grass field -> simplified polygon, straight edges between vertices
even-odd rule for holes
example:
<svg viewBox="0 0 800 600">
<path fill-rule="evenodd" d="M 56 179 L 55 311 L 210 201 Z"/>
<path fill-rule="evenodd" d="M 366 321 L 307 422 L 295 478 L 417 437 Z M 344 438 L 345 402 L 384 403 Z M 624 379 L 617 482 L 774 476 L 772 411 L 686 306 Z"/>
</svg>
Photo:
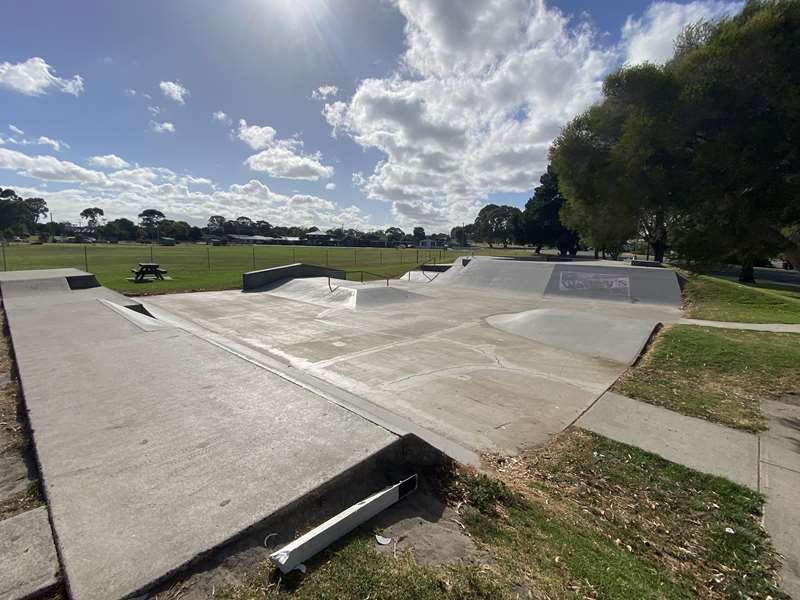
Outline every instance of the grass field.
<svg viewBox="0 0 800 600">
<path fill-rule="evenodd" d="M 682 325 L 665 329 L 658 336 L 641 364 L 630 371 L 616 384 L 615 389 L 622 394 L 692 416 L 703 418 L 729 426 L 755 432 L 765 429 L 765 425 L 760 408 L 760 400 L 797 391 L 797 368 L 800 363 L 800 334 L 747 331 Z"/>
<path fill-rule="evenodd" d="M 800 291 L 780 287 L 773 284 L 744 284 L 717 277 L 701 275 L 689 275 L 684 290 L 686 298 L 689 317 L 699 319 L 739 322 L 760 323 L 800 323 Z"/>
<path fill-rule="evenodd" d="M 786 598 L 775 586 L 775 570 L 779 563 L 759 522 L 762 496 L 725 480 L 695 472 L 645 452 L 574 428 L 566 431 L 546 447 L 528 451 L 513 459 L 492 457 L 490 475 L 461 472 L 444 489 L 463 526 L 485 555 L 484 563 L 453 566 L 420 566 L 410 555 L 398 552 L 395 557 L 377 552 L 370 530 L 361 530 L 310 560 L 306 576 L 293 573 L 279 580 L 268 564 L 242 584 L 218 589 L 216 597 L 232 600 L 307 598 L 456 599 L 546 598 L 553 599 L 602 598 L 609 599 Z"/>
<path fill-rule="evenodd" d="M 395 277 L 413 269 L 422 262 L 450 262 L 466 252 L 449 252 L 434 250 L 292 246 L 222 246 L 216 247 L 194 244 L 182 244 L 172 247 L 139 244 L 95 245 L 46 244 L 42 245 L 12 245 L 5 248 L 4 270 L 16 270 L 73 267 L 94 273 L 102 285 L 125 293 L 138 294 L 208 290 L 233 289 L 241 286 L 243 272 L 298 262 L 327 266 L 350 271 L 348 279 L 360 279 L 363 270 L 365 280 L 381 277 Z M 131 275 L 130 270 L 140 262 L 157 262 L 168 271 L 173 280 L 137 284 L 127 280 Z"/>
</svg>

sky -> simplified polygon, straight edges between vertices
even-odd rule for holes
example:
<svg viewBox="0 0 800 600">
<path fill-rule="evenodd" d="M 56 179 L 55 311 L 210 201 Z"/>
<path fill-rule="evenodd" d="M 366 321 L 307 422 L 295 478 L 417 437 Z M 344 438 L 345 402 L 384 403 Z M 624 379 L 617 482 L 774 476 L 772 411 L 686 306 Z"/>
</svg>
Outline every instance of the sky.
<svg viewBox="0 0 800 600">
<path fill-rule="evenodd" d="M 176 0 L 106 1 L 0 0 L 0 20 L 5 24 L 0 52 L 0 186 L 46 199 L 56 221 L 78 222 L 81 209 L 98 205 L 107 219 L 132 218 L 145 208 L 157 208 L 170 217 L 203 226 L 210 215 L 244 216 L 280 225 L 373 229 L 397 226 L 447 232 L 452 226 L 472 221 L 481 207 L 490 202 L 522 207 L 546 168 L 548 147 L 565 123 L 599 100 L 603 76 L 625 64 L 668 61 L 675 36 L 689 23 L 722 18 L 742 10 L 742 1 L 540 0 Z"/>
</svg>

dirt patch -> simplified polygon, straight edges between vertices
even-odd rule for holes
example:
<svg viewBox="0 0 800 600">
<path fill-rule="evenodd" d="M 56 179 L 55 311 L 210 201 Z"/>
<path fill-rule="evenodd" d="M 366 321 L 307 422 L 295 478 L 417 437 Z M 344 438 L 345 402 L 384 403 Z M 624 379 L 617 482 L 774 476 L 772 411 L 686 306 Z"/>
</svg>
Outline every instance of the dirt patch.
<svg viewBox="0 0 800 600">
<path fill-rule="evenodd" d="M 385 545 L 375 544 L 378 551 L 395 557 L 401 552 L 410 551 L 416 563 L 421 565 L 434 566 L 462 563 L 473 564 L 484 564 L 490 561 L 488 555 L 477 547 L 473 539 L 467 534 L 458 512 L 446 504 L 429 490 L 419 490 L 402 501 L 375 517 L 367 526 L 380 535 L 391 539 L 390 543 Z"/>
<path fill-rule="evenodd" d="M 37 479 L 35 466 L 20 388 L 14 365 L 4 312 L 0 309 L 0 328 L 4 334 L 0 337 L 0 520 L 6 519 L 41 505 L 42 501 Z"/>
</svg>

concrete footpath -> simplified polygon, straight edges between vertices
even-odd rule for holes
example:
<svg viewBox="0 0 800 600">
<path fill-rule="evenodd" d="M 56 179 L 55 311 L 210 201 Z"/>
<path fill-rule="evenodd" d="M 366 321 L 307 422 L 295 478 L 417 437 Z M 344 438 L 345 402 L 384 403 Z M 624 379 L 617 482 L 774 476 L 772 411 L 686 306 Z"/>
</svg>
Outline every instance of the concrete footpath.
<svg viewBox="0 0 800 600">
<path fill-rule="evenodd" d="M 679 325 L 690 325 L 719 328 L 781 333 L 800 333 L 800 324 L 785 324 L 777 323 L 771 324 L 753 323 L 731 322 L 681 318 L 678 322 Z"/>
<path fill-rule="evenodd" d="M 782 576 L 784 590 L 794 598 L 800 599 L 800 504 L 797 500 L 800 496 L 800 398 L 788 396 L 782 401 L 767 401 L 761 404 L 769 424 L 769 430 L 761 435 L 749 434 L 632 399 L 608 391 L 577 421 L 576 425 L 618 441 L 642 448 L 673 462 L 710 474 L 720 476 L 765 494 L 764 525 L 771 537 L 775 548 L 784 558 Z"/>
<path fill-rule="evenodd" d="M 109 600 L 136 594 L 187 565 L 190 561 L 293 505 L 333 479 L 344 477 L 364 464 L 397 453 L 400 437 L 304 388 L 193 335 L 130 309 L 139 303 L 101 287 L 73 289 L 64 271 L 0 274 L 3 297 L 59 556 L 70 596 L 79 600 Z"/>
</svg>

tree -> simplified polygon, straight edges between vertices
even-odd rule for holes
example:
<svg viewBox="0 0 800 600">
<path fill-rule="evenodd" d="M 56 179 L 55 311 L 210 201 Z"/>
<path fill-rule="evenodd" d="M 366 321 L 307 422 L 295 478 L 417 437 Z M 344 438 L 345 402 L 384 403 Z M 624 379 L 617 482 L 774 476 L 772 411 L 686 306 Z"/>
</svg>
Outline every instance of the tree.
<svg viewBox="0 0 800 600">
<path fill-rule="evenodd" d="M 419 242 L 425 239 L 426 237 L 425 231 L 423 227 L 418 226 L 413 228 L 413 238 L 418 242 Z"/>
<path fill-rule="evenodd" d="M 385 234 L 387 240 L 391 243 L 397 243 L 402 241 L 405 235 L 402 229 L 395 227 L 391 227 L 386 229 Z"/>
<path fill-rule="evenodd" d="M 151 238 L 158 236 L 158 227 L 160 222 L 164 220 L 165 216 L 162 212 L 156 209 L 144 209 L 138 216 L 140 223 L 140 227 L 147 231 Z"/>
<path fill-rule="evenodd" d="M 693 202 L 683 219 L 678 243 L 680 252 L 689 259 L 701 261 L 719 260 L 734 253 L 741 268 L 740 281 L 754 282 L 754 265 L 759 260 L 798 246 L 787 233 L 800 223 L 800 154 L 797 149 L 800 136 L 800 2 L 750 1 L 739 15 L 715 25 L 695 42 L 687 43 L 667 66 L 681 84 L 682 113 L 690 132 L 685 139 L 691 158 L 686 174 Z"/>
<path fill-rule="evenodd" d="M 243 235 L 251 235 L 253 232 L 253 222 L 249 217 L 241 216 L 236 219 L 236 233 Z"/>
<path fill-rule="evenodd" d="M 534 190 L 534 195 L 528 201 L 522 214 L 522 224 L 524 241 L 535 246 L 538 254 L 543 246 L 557 247 L 562 255 L 568 254 L 575 255 L 578 249 L 578 236 L 576 232 L 565 227 L 561 222 L 560 213 L 565 201 L 559 190 L 557 175 L 549 164 L 547 170 L 540 178 L 541 185 Z"/>
<path fill-rule="evenodd" d="M 475 221 L 475 228 L 481 240 L 487 242 L 491 248 L 494 243 L 502 243 L 504 247 L 515 241 L 519 241 L 522 236 L 521 223 L 521 212 L 518 208 L 509 206 L 498 206 L 494 204 L 490 204 L 481 209 Z"/>
<path fill-rule="evenodd" d="M 32 226 L 38 223 L 40 217 L 45 217 L 49 211 L 45 200 L 41 198 L 36 197 L 32 198 L 27 198 L 22 201 L 25 214 L 25 220 Z"/>
<path fill-rule="evenodd" d="M 86 220 L 88 229 L 91 233 L 95 233 L 97 229 L 98 222 L 100 217 L 104 216 L 104 212 L 103 209 L 97 207 L 85 208 L 80 214 L 80 217 Z"/>
<path fill-rule="evenodd" d="M 135 223 L 125 218 L 121 218 L 106 223 L 102 228 L 102 235 L 108 240 L 116 241 L 121 240 L 132 241 L 136 239 L 137 235 L 137 228 Z"/>
<path fill-rule="evenodd" d="M 219 215 L 214 215 L 208 218 L 207 228 L 210 233 L 222 233 L 225 224 L 227 219 L 223 216 Z"/>
</svg>

